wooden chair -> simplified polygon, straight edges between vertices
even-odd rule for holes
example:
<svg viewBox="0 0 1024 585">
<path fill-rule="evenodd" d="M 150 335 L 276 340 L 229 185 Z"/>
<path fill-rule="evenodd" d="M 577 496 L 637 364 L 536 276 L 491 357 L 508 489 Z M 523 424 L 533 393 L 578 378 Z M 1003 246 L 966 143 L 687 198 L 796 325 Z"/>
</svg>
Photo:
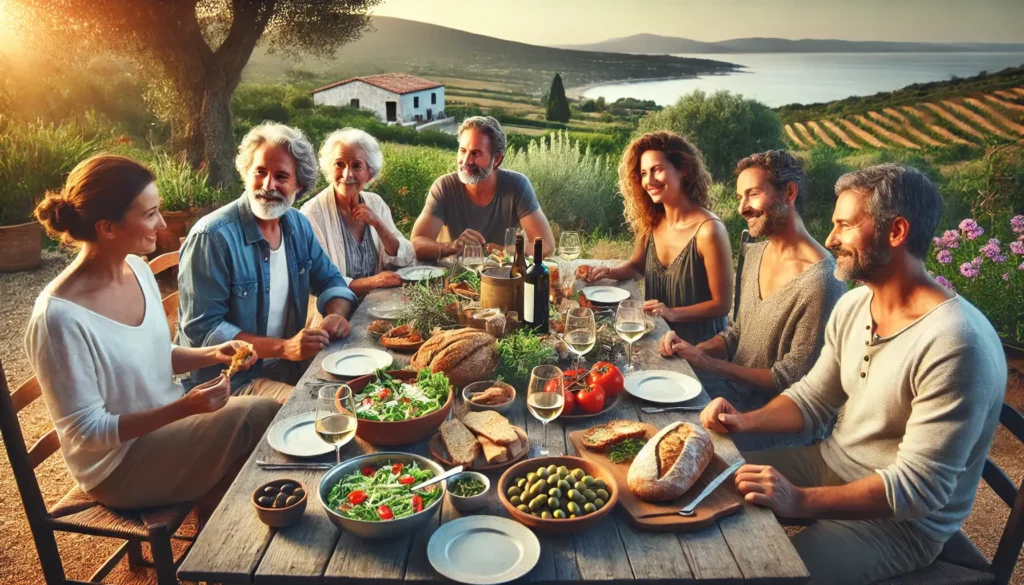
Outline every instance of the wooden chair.
<svg viewBox="0 0 1024 585">
<path fill-rule="evenodd" d="M 86 582 L 67 579 L 55 538 L 55 531 L 67 532 L 125 540 L 124 544 L 92 575 L 89 582 L 100 582 L 127 553 L 130 567 L 147 566 L 155 569 L 159 585 L 176 585 L 176 565 L 170 539 L 192 541 L 192 537 L 175 535 L 194 504 L 185 503 L 133 512 L 116 511 L 101 505 L 76 486 L 48 510 L 34 470 L 60 449 L 60 441 L 56 431 L 52 428 L 30 448 L 26 448 L 17 413 L 42 395 L 36 376 L 31 378 L 11 394 L 0 362 L 0 430 L 31 529 L 47 585 L 81 584 Z M 144 561 L 141 542 L 150 543 L 153 562 Z"/>
<path fill-rule="evenodd" d="M 172 342 L 176 337 L 178 324 L 179 292 L 175 291 L 162 299 L 162 304 L 164 312 L 168 322 Z M 180 249 L 179 251 L 169 252 L 158 256 L 154 258 L 148 263 L 151 270 L 155 276 L 167 270 L 177 267 L 180 259 Z"/>
<path fill-rule="evenodd" d="M 1024 542 L 1024 480 L 1019 487 L 990 458 L 985 461 L 982 478 L 1010 508 L 1010 513 L 993 558 L 990 562 L 961 531 L 955 534 L 945 546 L 938 559 L 929 566 L 910 573 L 879 582 L 875 585 L 948 585 L 988 584 L 1005 585 L 1009 583 Z M 1024 442 L 1024 415 L 1004 402 L 1000 415 L 1000 424 L 1007 428 L 1019 441 Z"/>
</svg>

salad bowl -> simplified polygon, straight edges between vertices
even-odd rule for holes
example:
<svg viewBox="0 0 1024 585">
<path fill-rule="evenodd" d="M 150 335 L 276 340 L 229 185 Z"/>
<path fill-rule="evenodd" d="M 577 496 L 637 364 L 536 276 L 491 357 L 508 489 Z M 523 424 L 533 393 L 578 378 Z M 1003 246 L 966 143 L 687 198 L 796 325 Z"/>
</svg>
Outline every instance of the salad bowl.
<svg viewBox="0 0 1024 585">
<path fill-rule="evenodd" d="M 436 409 L 422 415 L 398 420 L 376 420 L 367 417 L 385 418 L 394 417 L 394 413 L 401 408 L 407 398 L 392 394 L 393 390 L 389 389 L 382 400 L 380 390 L 385 390 L 385 385 L 376 373 L 351 380 L 347 385 L 356 397 L 356 406 L 358 420 L 356 434 L 360 438 L 374 445 L 387 446 L 407 445 L 430 437 L 448 417 L 453 405 L 453 392 L 449 382 L 446 397 L 442 400 L 436 400 L 441 404 Z M 420 376 L 419 372 L 408 370 L 393 370 L 384 373 L 388 378 L 415 386 Z M 435 378 L 432 382 L 436 384 L 439 379 Z M 358 397 L 366 394 L 365 398 Z M 380 389 L 374 392 L 375 387 Z"/>
<path fill-rule="evenodd" d="M 400 464 L 403 468 L 397 473 L 393 473 L 385 478 L 390 485 L 400 484 L 413 463 L 422 471 L 430 471 L 435 477 L 445 472 L 443 467 L 428 458 L 410 453 L 382 452 L 353 458 L 335 466 L 324 474 L 318 487 L 318 499 L 333 524 L 360 537 L 370 539 L 383 539 L 404 537 L 426 524 L 438 510 L 446 492 L 446 480 L 423 489 L 432 490 L 429 494 L 411 493 L 412 481 L 405 489 L 381 486 L 379 481 L 373 486 L 373 475 L 367 475 L 367 471 L 387 475 L 389 468 Z M 387 513 L 391 518 L 381 519 L 373 512 L 362 518 L 353 517 L 354 513 L 345 514 L 336 506 L 331 505 L 331 494 L 335 487 L 346 479 L 364 484 L 354 483 L 354 487 L 363 491 L 367 501 L 380 501 L 384 499 L 381 494 L 371 493 L 375 490 L 389 490 L 385 495 L 391 497 L 391 501 L 410 499 L 419 496 L 424 502 L 420 511 L 412 511 L 407 507 L 392 504 Z M 346 497 L 342 501 L 342 507 L 352 501 Z"/>
</svg>

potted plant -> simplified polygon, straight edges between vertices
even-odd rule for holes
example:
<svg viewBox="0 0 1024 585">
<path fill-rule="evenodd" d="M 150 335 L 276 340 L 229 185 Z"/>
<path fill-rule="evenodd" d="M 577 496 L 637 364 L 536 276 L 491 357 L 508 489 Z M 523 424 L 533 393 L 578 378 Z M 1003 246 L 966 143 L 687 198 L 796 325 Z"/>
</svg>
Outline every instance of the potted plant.
<svg viewBox="0 0 1024 585">
<path fill-rule="evenodd" d="M 157 177 L 156 182 L 161 198 L 161 214 L 168 227 L 158 232 L 156 253 L 160 254 L 176 250 L 180 247 L 180 238 L 184 237 L 196 220 L 217 207 L 225 200 L 226 193 L 210 187 L 207 183 L 208 173 L 204 165 L 194 170 L 182 155 L 170 155 L 162 152 L 155 154 L 151 163 L 151 167 Z"/>
</svg>

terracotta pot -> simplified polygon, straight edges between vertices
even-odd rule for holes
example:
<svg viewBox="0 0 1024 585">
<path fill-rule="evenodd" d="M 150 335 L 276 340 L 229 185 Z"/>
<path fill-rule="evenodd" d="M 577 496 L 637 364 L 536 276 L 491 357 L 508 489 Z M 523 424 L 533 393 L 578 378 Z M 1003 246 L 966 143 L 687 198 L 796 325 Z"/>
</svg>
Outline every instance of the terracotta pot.
<svg viewBox="0 0 1024 585">
<path fill-rule="evenodd" d="M 25 224 L 0 227 L 0 272 L 11 272 L 36 269 L 41 265 L 42 229 L 38 222 L 33 221 Z"/>
<path fill-rule="evenodd" d="M 159 255 L 180 249 L 180 239 L 186 235 L 188 226 L 192 219 L 192 212 L 184 211 L 163 211 L 161 214 L 166 224 L 166 228 L 157 232 L 157 244 L 155 254 Z"/>
<path fill-rule="evenodd" d="M 387 446 L 407 445 L 429 437 L 437 431 L 439 427 L 447 418 L 453 404 L 453 392 L 449 387 L 449 396 L 445 403 L 436 411 L 411 420 L 390 422 L 358 419 L 356 435 L 362 439 L 374 445 Z M 347 385 L 354 395 L 362 392 L 368 383 L 376 380 L 376 376 L 372 374 L 351 380 Z M 417 379 L 418 372 L 407 370 L 396 370 L 386 372 L 397 379 L 412 383 Z"/>
</svg>

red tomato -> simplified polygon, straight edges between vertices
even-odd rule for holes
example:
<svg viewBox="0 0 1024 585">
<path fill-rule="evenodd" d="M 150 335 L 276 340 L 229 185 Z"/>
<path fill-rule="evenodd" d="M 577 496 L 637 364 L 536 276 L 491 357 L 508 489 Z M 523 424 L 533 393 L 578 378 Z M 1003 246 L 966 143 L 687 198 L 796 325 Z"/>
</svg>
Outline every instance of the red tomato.
<svg viewBox="0 0 1024 585">
<path fill-rule="evenodd" d="M 367 494 L 361 490 L 357 490 L 350 493 L 347 498 L 349 503 L 353 505 L 359 505 L 367 499 Z"/>
<path fill-rule="evenodd" d="M 376 510 L 378 515 L 381 520 L 390 520 L 394 518 L 394 515 L 392 511 L 389 507 L 385 505 L 380 505 Z"/>
<path fill-rule="evenodd" d="M 414 512 L 419 512 L 423 510 L 423 498 L 419 495 L 415 495 L 412 497 L 411 504 Z"/>
<path fill-rule="evenodd" d="M 398 479 L 398 482 L 403 485 L 409 485 L 415 482 L 414 478 L 410 475 L 404 475 Z"/>
<path fill-rule="evenodd" d="M 576 409 L 577 403 L 575 393 L 567 390 L 564 394 L 564 406 L 561 415 L 569 415 L 573 414 Z"/>
<path fill-rule="evenodd" d="M 363 406 L 369 406 L 373 404 L 373 399 L 368 397 L 363 400 L 362 403 Z"/>
<path fill-rule="evenodd" d="M 391 465 L 391 474 L 396 475 L 400 474 L 403 468 L 403 464 L 399 463 L 398 463 Z"/>
<path fill-rule="evenodd" d="M 361 471 L 362 475 L 367 476 L 371 476 L 375 475 L 375 470 L 370 466 L 365 466 Z"/>
<path fill-rule="evenodd" d="M 599 385 L 590 385 L 580 391 L 576 397 L 578 407 L 588 414 L 595 414 L 599 412 L 603 409 L 606 395 L 604 389 Z"/>
<path fill-rule="evenodd" d="M 600 385 L 605 391 L 607 397 L 613 397 L 624 390 L 624 379 L 619 369 L 612 364 L 607 362 L 598 362 L 590 372 L 587 379 L 589 384 L 594 385 Z"/>
<path fill-rule="evenodd" d="M 387 400 L 390 395 L 390 391 L 389 390 L 385 388 L 386 389 L 381 389 L 377 394 L 378 399 L 382 401 L 383 401 Z"/>
</svg>

